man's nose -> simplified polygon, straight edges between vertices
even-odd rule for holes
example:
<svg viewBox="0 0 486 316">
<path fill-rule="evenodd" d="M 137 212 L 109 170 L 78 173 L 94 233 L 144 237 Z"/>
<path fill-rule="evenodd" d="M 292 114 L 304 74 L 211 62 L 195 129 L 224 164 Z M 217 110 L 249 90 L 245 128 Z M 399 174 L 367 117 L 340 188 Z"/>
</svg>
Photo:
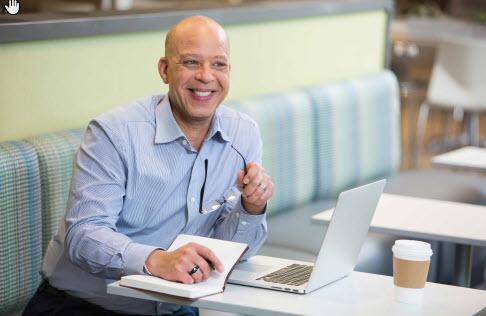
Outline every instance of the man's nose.
<svg viewBox="0 0 486 316">
<path fill-rule="evenodd" d="M 210 65 L 204 64 L 198 70 L 196 74 L 196 79 L 202 82 L 206 83 L 210 82 L 214 80 L 213 70 L 211 69 Z"/>
</svg>

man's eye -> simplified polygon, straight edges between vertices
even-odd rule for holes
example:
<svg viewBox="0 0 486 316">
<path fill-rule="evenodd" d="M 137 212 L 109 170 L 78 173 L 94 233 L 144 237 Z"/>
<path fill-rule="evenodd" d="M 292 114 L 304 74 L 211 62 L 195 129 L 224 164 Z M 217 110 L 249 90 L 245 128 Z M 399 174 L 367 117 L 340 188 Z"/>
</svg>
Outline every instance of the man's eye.
<svg viewBox="0 0 486 316">
<path fill-rule="evenodd" d="M 183 65 L 190 66 L 194 66 L 198 65 L 198 62 L 195 60 L 185 60 L 181 63 L 183 63 Z"/>
<path fill-rule="evenodd" d="M 227 64 L 223 62 L 217 62 L 213 64 L 216 69 L 225 69 L 227 66 Z"/>
</svg>

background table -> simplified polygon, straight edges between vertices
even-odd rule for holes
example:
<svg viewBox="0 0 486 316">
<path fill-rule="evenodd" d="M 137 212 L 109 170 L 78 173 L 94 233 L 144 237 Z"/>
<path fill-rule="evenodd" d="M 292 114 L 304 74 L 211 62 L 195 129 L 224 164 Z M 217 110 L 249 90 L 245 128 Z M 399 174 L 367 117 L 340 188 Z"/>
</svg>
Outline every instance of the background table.
<svg viewBox="0 0 486 316">
<path fill-rule="evenodd" d="M 392 315 L 396 316 L 405 315 L 438 315 L 442 316 L 453 315 L 472 315 L 486 307 L 486 291 L 443 285 L 427 282 L 423 305 L 410 305 L 397 302 L 393 300 L 393 282 L 392 277 L 358 272 L 354 272 L 349 276 L 306 295 L 289 293 L 228 284 L 225 292 L 194 300 L 188 300 L 166 295 L 123 287 L 116 282 L 108 285 L 108 293 L 144 299 L 182 304 L 223 311 L 251 315 L 367 315 Z M 251 259 L 266 260 L 267 257 L 257 256 Z"/>
<path fill-rule="evenodd" d="M 370 227 L 370 231 L 405 236 L 410 238 L 435 240 L 451 242 L 460 244 L 459 250 L 460 254 L 456 270 L 456 284 L 470 287 L 472 246 L 486 246 L 486 206 L 435 200 L 388 194 L 382 194 Z M 312 222 L 322 224 L 328 224 L 332 216 L 332 210 L 327 210 L 312 216 Z"/>
<path fill-rule="evenodd" d="M 486 171 L 486 148 L 475 147 L 471 146 L 467 146 L 462 148 L 439 155 L 433 157 L 431 161 L 433 165 L 445 166 L 452 167 L 460 168 L 469 169 L 476 171 Z"/>
</svg>

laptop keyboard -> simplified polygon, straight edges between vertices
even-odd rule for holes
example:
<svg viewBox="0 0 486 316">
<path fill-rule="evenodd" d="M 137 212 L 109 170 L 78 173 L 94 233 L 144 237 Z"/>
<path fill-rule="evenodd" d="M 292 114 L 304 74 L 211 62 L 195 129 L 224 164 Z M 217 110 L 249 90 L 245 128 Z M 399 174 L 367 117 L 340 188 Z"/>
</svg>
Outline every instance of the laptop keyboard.
<svg viewBox="0 0 486 316">
<path fill-rule="evenodd" d="M 258 278 L 257 280 L 263 280 L 263 281 L 276 283 L 295 286 L 299 286 L 305 283 L 309 280 L 313 267 L 312 266 L 297 264 L 292 264 L 288 266 Z"/>
</svg>

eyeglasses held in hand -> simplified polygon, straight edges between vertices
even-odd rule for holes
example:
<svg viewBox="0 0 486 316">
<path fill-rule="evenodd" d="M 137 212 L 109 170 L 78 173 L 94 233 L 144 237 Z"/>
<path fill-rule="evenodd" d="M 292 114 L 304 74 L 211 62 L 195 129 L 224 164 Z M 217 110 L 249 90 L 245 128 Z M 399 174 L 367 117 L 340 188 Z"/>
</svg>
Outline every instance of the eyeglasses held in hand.
<svg viewBox="0 0 486 316">
<path fill-rule="evenodd" d="M 211 203 L 208 207 L 203 208 L 204 194 L 206 181 L 207 177 L 208 163 L 208 159 L 204 159 L 205 170 L 205 174 L 203 184 L 201 188 L 200 195 L 199 212 L 202 214 L 207 214 L 216 210 L 221 207 L 221 206 L 227 202 L 233 201 L 236 197 L 235 195 L 231 195 L 227 198 L 225 197 L 220 201 L 216 200 Z M 245 171 L 245 175 L 247 172 L 247 166 L 246 161 L 243 155 L 232 145 L 231 146 L 239 155 L 243 160 L 243 166 Z"/>
</svg>

